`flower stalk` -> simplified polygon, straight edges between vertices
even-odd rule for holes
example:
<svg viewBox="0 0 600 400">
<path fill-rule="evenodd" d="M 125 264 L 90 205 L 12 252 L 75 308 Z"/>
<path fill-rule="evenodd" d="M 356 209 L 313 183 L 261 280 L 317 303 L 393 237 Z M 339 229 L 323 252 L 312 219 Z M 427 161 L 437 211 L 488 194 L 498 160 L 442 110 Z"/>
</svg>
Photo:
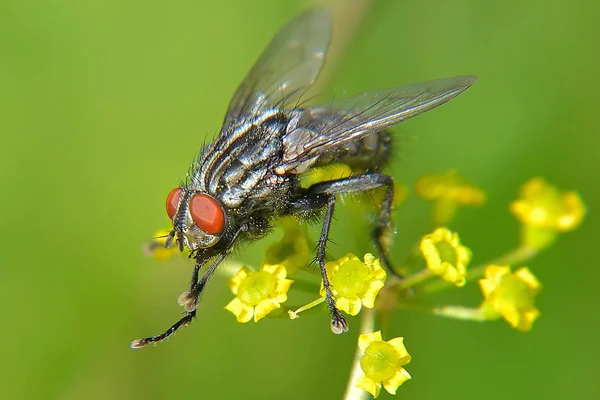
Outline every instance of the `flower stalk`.
<svg viewBox="0 0 600 400">
<path fill-rule="evenodd" d="M 360 363 L 362 356 L 362 352 L 357 345 L 352 365 L 350 376 L 346 387 L 346 391 L 344 396 L 344 400 L 366 400 L 369 395 L 366 391 L 356 386 L 363 373 Z M 363 310 L 361 321 L 360 330 L 360 334 L 365 334 L 373 332 L 375 329 L 375 313 L 372 309 Z"/>
</svg>

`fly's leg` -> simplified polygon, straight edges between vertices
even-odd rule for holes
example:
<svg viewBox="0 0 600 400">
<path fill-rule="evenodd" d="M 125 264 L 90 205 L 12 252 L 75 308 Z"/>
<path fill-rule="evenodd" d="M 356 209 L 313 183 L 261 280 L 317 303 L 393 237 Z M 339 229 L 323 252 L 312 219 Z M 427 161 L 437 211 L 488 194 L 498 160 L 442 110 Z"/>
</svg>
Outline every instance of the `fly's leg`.
<svg viewBox="0 0 600 400">
<path fill-rule="evenodd" d="M 385 269 L 390 273 L 401 279 L 402 277 L 392 266 L 387 255 L 390 248 L 394 232 L 392 225 L 391 213 L 394 196 L 394 188 L 392 179 L 389 175 L 378 174 L 382 177 L 388 178 L 381 180 L 385 181 L 386 191 L 383 202 L 380 207 L 380 212 L 377 224 L 372 232 L 372 239 L 374 243 L 381 261 Z"/>
<path fill-rule="evenodd" d="M 336 306 L 334 297 L 331 290 L 331 286 L 328 278 L 325 265 L 326 249 L 331 222 L 333 216 L 336 199 L 334 194 L 329 194 L 327 197 L 327 209 L 322 228 L 317 251 L 317 259 L 322 277 L 323 281 L 323 286 L 326 294 L 326 298 L 331 317 L 331 324 L 330 326 L 333 333 L 338 334 L 344 333 L 349 329 L 347 321 Z"/>
<path fill-rule="evenodd" d="M 184 306 L 185 310 L 185 316 L 178 321 L 163 333 L 158 335 L 148 337 L 135 340 L 129 346 L 134 349 L 142 348 L 151 343 L 157 343 L 163 341 L 176 332 L 182 327 L 189 325 L 195 316 L 199 297 L 205 286 L 217 267 L 230 252 L 240 233 L 248 229 L 244 224 L 232 237 L 222 252 L 217 256 L 199 281 L 198 280 L 200 269 L 215 253 L 199 253 L 196 258 L 190 290 L 182 294 L 178 300 L 179 304 Z"/>
<path fill-rule="evenodd" d="M 220 256 L 213 262 L 200 281 L 198 282 L 199 272 L 205 261 L 197 260 L 194 267 L 190 291 L 183 293 L 178 300 L 179 304 L 184 306 L 185 310 L 185 315 L 178 321 L 163 333 L 158 335 L 148 337 L 135 340 L 131 343 L 130 347 L 134 349 L 142 348 L 151 343 L 157 343 L 165 340 L 170 336 L 177 332 L 181 327 L 189 325 L 196 315 L 196 310 L 198 298 L 202 289 L 222 259 Z"/>
<path fill-rule="evenodd" d="M 173 325 L 166 331 L 162 334 L 139 339 L 134 340 L 130 345 L 131 348 L 134 349 L 142 348 L 151 343 L 157 343 L 162 341 L 166 339 L 173 334 L 182 327 L 190 324 L 192 319 L 195 317 L 196 312 L 194 311 L 190 313 L 186 313 L 186 315 Z"/>
<path fill-rule="evenodd" d="M 198 272 L 200 268 L 205 262 L 206 259 L 202 253 L 198 253 L 197 260 L 191 282 L 191 285 L 189 291 L 183 293 L 178 299 L 178 303 L 183 306 L 186 312 L 189 313 L 195 312 L 198 305 L 198 300 L 208 281 L 217 267 L 229 254 L 233 248 L 234 244 L 241 233 L 248 230 L 248 225 L 242 225 L 230 239 L 226 242 L 227 244 L 218 254 L 200 280 L 198 280 L 199 273 Z"/>
<path fill-rule="evenodd" d="M 335 304 L 335 299 L 332 292 L 330 283 L 325 266 L 326 250 L 331 223 L 333 216 L 336 199 L 334 194 L 325 192 L 317 193 L 309 193 L 304 194 L 296 199 L 292 203 L 292 212 L 295 214 L 301 214 L 322 208 L 326 206 L 327 208 L 318 244 L 316 260 L 319 266 L 323 281 L 323 286 L 325 293 L 327 303 L 331 317 L 331 331 L 338 334 L 345 333 L 348 329 L 348 323 Z"/>
<path fill-rule="evenodd" d="M 372 237 L 379 257 L 385 269 L 390 273 L 399 277 L 399 275 L 393 268 L 387 256 L 387 252 L 390 246 L 392 232 L 391 213 L 394 195 L 393 179 L 388 175 L 377 172 L 368 172 L 363 174 L 341 179 L 322 182 L 313 185 L 307 189 L 308 193 L 323 193 L 338 194 L 362 192 L 382 187 L 386 187 L 386 193 L 380 208 L 379 216 L 377 224 L 372 232 Z"/>
<path fill-rule="evenodd" d="M 335 301 L 325 266 L 325 251 L 336 200 L 335 195 L 340 194 L 366 191 L 385 186 L 387 188 L 385 197 L 381 207 L 379 221 L 373 232 L 373 236 L 377 250 L 384 267 L 393 273 L 386 255 L 389 229 L 391 224 L 391 208 L 393 201 L 393 181 L 390 176 L 376 172 L 372 172 L 346 178 L 317 183 L 311 186 L 299 197 L 292 202 L 292 213 L 300 214 L 325 207 L 327 208 L 318 245 L 317 257 L 323 281 L 323 285 L 326 295 L 327 304 L 332 318 L 331 328 L 334 333 L 342 333 L 348 330 L 348 325 L 346 320 L 335 305 Z"/>
</svg>

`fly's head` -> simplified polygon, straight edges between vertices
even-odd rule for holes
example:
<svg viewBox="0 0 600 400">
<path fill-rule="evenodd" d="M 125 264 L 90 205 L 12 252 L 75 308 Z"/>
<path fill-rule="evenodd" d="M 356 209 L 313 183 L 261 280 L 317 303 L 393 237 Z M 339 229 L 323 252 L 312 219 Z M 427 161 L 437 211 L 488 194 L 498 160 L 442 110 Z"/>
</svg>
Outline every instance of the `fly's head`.
<svg viewBox="0 0 600 400">
<path fill-rule="evenodd" d="M 175 238 L 182 252 L 184 245 L 193 250 L 212 247 L 219 241 L 226 227 L 227 219 L 225 211 L 219 202 L 210 195 L 187 188 L 175 188 L 168 194 L 166 202 L 166 211 L 173 224 L 173 228 L 168 237 L 165 246 L 169 248 Z"/>
</svg>

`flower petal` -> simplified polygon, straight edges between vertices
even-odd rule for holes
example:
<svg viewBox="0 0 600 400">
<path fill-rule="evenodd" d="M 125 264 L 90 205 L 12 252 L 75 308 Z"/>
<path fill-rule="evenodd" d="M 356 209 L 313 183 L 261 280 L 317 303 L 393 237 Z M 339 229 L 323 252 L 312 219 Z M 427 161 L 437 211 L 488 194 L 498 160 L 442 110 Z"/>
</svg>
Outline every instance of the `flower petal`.
<svg viewBox="0 0 600 400">
<path fill-rule="evenodd" d="M 248 267 L 244 265 L 241 268 L 232 278 L 228 280 L 228 285 L 230 289 L 233 293 L 237 295 L 237 293 L 240 283 L 252 273 L 253 271 L 248 268 Z"/>
<path fill-rule="evenodd" d="M 531 309 L 524 312 L 522 312 L 521 319 L 519 324 L 516 328 L 519 330 L 523 331 L 527 331 L 531 330 L 534 321 L 539 317 L 540 313 L 536 308 L 532 307 Z"/>
<path fill-rule="evenodd" d="M 360 298 L 357 297 L 353 298 L 338 296 L 335 301 L 336 306 L 341 310 L 353 316 L 359 314 L 361 307 L 361 303 Z"/>
<path fill-rule="evenodd" d="M 427 263 L 428 268 L 434 272 L 440 267 L 441 259 L 436 247 L 434 244 L 432 239 L 425 238 L 421 241 L 420 248 L 422 253 Z"/>
<path fill-rule="evenodd" d="M 504 275 L 510 273 L 510 266 L 488 265 L 486 268 L 485 273 L 485 277 L 489 279 L 493 279 L 497 281 Z"/>
<path fill-rule="evenodd" d="M 380 393 L 381 389 L 381 383 L 377 383 L 367 377 L 363 374 L 357 379 L 356 387 L 360 388 L 366 391 L 371 394 L 376 399 Z"/>
<path fill-rule="evenodd" d="M 279 303 L 283 303 L 287 301 L 287 293 L 275 293 L 274 297 L 272 297 L 272 299 Z"/>
<path fill-rule="evenodd" d="M 398 387 L 411 378 L 410 374 L 403 368 L 400 368 L 391 378 L 382 382 L 384 387 L 389 394 L 395 395 Z"/>
<path fill-rule="evenodd" d="M 236 297 L 224 308 L 231 312 L 237 317 L 237 321 L 241 323 L 245 323 L 251 320 L 253 316 L 254 312 L 254 307 L 250 306 L 243 302 L 238 298 Z"/>
<path fill-rule="evenodd" d="M 277 281 L 275 292 L 278 293 L 287 293 L 291 285 L 294 281 L 289 279 L 281 279 Z"/>
<path fill-rule="evenodd" d="M 479 281 L 479 285 L 481 289 L 483 294 L 486 298 L 494 291 L 497 286 L 496 282 L 490 279 L 480 279 Z"/>
<path fill-rule="evenodd" d="M 264 317 L 269 313 L 275 309 L 280 308 L 280 304 L 276 300 L 272 299 L 268 299 L 262 301 L 255 306 L 254 315 L 254 321 L 257 322 Z"/>
<path fill-rule="evenodd" d="M 367 290 L 365 292 L 361 297 L 362 305 L 368 308 L 373 308 L 375 300 L 379 292 L 384 286 L 384 282 L 378 280 L 374 280 L 369 282 L 367 286 Z"/>
<path fill-rule="evenodd" d="M 368 333 L 359 335 L 358 342 L 358 346 L 360 350 L 364 352 L 366 349 L 372 342 L 377 341 L 382 341 L 382 336 L 381 331 L 376 331 L 372 333 Z"/>
<path fill-rule="evenodd" d="M 272 265 L 264 264 L 261 268 L 261 270 L 268 272 L 273 275 L 274 275 L 277 280 L 285 279 L 287 274 L 286 268 L 281 264 Z"/>
<path fill-rule="evenodd" d="M 360 298 L 349 300 L 348 307 L 346 311 L 349 315 L 353 316 L 357 315 L 360 311 L 362 306 Z"/>
<path fill-rule="evenodd" d="M 401 337 L 397 337 L 386 342 L 392 345 L 398 353 L 398 355 L 400 359 L 400 366 L 405 365 L 409 363 L 411 359 L 411 357 L 406 348 L 403 342 L 405 338 Z"/>
<path fill-rule="evenodd" d="M 527 284 L 529 288 L 537 292 L 542 288 L 540 283 L 527 267 L 523 267 L 513 273 L 515 276 Z"/>
</svg>

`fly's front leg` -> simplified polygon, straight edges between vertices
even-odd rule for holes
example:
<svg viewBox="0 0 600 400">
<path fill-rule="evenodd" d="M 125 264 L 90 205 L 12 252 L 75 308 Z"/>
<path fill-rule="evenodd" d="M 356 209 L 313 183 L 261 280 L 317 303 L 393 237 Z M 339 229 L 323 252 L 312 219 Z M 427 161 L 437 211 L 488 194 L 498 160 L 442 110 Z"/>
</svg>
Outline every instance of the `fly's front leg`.
<svg viewBox="0 0 600 400">
<path fill-rule="evenodd" d="M 196 271 L 199 267 L 199 263 L 196 263 L 191 285 L 190 290 L 181 294 L 178 299 L 178 303 L 183 306 L 186 312 L 189 313 L 195 312 L 198 305 L 199 298 L 206 284 L 218 266 L 229 253 L 229 249 L 218 255 L 206 271 L 200 280 L 197 279 L 199 275 Z"/>
<path fill-rule="evenodd" d="M 200 267 L 206 262 L 205 253 L 198 253 L 189 291 L 185 292 L 179 296 L 178 303 L 183 306 L 186 312 L 189 313 L 195 312 L 198 305 L 198 301 L 201 294 L 208 281 L 218 266 L 230 253 L 239 235 L 248 230 L 248 225 L 242 225 L 228 241 L 226 246 L 221 250 L 208 268 L 200 280 L 198 280 Z M 213 252 L 210 252 L 208 257 L 212 257 Z"/>
<path fill-rule="evenodd" d="M 217 267 L 230 252 L 240 234 L 247 230 L 247 226 L 243 225 L 234 233 L 225 246 L 211 264 L 200 280 L 198 280 L 200 270 L 203 265 L 214 256 L 215 252 L 209 251 L 200 252 L 196 256 L 196 261 L 189 290 L 181 295 L 178 300 L 179 304 L 184 306 L 186 315 L 161 334 L 135 340 L 129 346 L 134 349 L 141 348 L 151 343 L 157 343 L 166 339 L 178 331 L 181 327 L 189 325 L 195 316 L 199 297 L 205 286 Z"/>
</svg>

